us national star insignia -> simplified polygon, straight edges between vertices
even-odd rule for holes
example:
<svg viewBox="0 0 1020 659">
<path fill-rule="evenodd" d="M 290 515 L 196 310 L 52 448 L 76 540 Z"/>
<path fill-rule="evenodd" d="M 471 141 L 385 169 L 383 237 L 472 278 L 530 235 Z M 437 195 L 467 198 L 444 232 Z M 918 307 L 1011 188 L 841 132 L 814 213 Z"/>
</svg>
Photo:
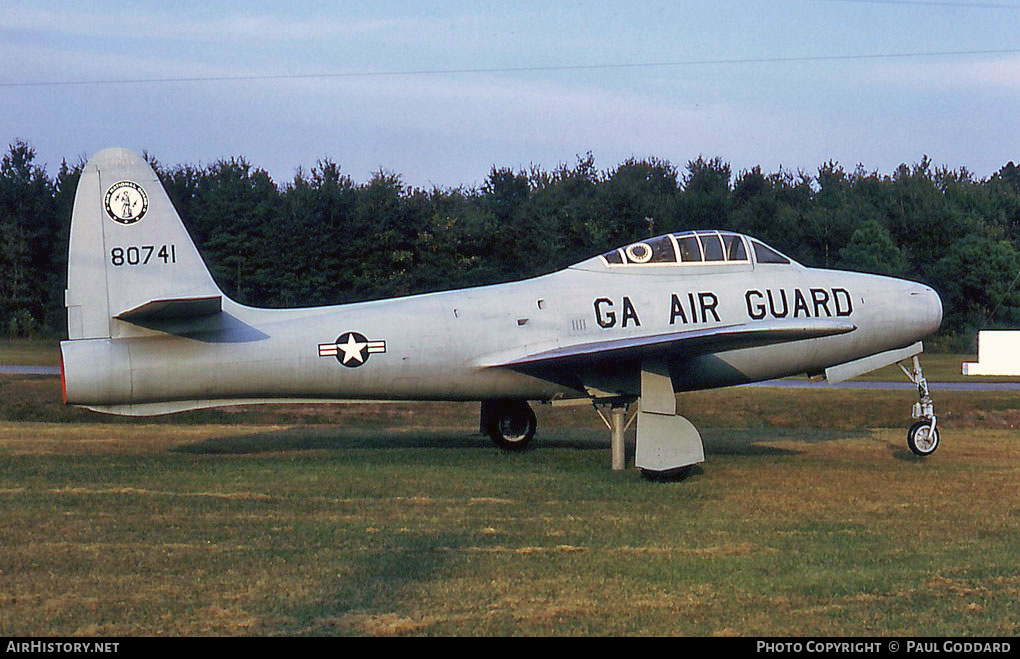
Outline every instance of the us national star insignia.
<svg viewBox="0 0 1020 659">
<path fill-rule="evenodd" d="M 320 357 L 335 357 L 339 363 L 347 367 L 357 367 L 367 362 L 369 355 L 386 352 L 386 343 L 382 340 L 369 341 L 362 333 L 348 331 L 340 335 L 334 343 L 318 344 L 318 353 Z"/>
</svg>

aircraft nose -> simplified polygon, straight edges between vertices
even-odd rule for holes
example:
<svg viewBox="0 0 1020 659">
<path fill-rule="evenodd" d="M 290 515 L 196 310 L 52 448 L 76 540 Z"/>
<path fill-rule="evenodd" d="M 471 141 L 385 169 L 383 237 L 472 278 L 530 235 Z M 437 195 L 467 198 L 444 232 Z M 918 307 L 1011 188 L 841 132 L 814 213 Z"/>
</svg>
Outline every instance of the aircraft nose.
<svg viewBox="0 0 1020 659">
<path fill-rule="evenodd" d="M 929 287 L 925 286 L 917 291 L 912 291 L 910 295 L 920 298 L 920 312 L 919 325 L 922 332 L 922 336 L 927 336 L 933 334 L 939 330 L 943 316 L 943 307 L 941 299 L 937 292 Z"/>
</svg>

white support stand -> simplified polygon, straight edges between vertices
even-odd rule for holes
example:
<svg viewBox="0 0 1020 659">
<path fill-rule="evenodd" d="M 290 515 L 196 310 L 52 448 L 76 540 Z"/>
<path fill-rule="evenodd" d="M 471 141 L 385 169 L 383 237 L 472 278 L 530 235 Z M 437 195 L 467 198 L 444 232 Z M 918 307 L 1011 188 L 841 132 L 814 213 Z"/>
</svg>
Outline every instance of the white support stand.
<svg viewBox="0 0 1020 659">
<path fill-rule="evenodd" d="M 628 411 L 629 403 L 617 401 L 609 404 L 610 409 L 608 417 L 599 407 L 599 403 L 594 404 L 597 413 L 611 432 L 611 446 L 612 468 L 615 472 L 626 469 L 625 433 L 636 417 L 632 416 L 630 422 L 626 421 L 626 416 Z"/>
<path fill-rule="evenodd" d="M 615 406 L 611 408 L 611 432 L 612 469 L 615 471 L 624 470 L 626 465 L 624 434 L 626 430 L 625 420 L 627 411 L 627 406 Z"/>
</svg>

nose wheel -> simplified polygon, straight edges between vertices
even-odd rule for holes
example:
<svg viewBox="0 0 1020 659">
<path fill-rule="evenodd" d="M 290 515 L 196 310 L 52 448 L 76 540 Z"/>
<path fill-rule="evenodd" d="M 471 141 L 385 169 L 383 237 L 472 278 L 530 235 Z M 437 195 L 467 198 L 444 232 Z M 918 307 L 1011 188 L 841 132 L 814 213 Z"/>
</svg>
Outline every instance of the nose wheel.
<svg viewBox="0 0 1020 659">
<path fill-rule="evenodd" d="M 901 363 L 897 364 L 912 383 L 916 384 L 920 401 L 913 405 L 912 412 L 912 417 L 917 420 L 909 429 L 907 435 L 908 448 L 916 455 L 923 457 L 928 456 L 935 452 L 939 444 L 939 435 L 933 402 L 917 356 L 913 356 L 912 368 L 908 368 Z"/>
<path fill-rule="evenodd" d="M 914 423 L 909 430 L 907 436 L 907 443 L 910 450 L 916 455 L 924 457 L 933 453 L 939 445 L 939 435 L 938 431 L 935 427 L 935 420 L 933 417 L 930 421 L 926 419 Z"/>
</svg>

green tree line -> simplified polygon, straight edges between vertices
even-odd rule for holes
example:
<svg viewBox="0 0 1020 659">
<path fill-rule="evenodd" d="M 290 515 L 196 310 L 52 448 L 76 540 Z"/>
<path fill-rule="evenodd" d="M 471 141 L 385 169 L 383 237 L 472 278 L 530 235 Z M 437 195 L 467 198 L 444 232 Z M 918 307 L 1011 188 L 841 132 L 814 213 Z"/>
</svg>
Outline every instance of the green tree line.
<svg viewBox="0 0 1020 659">
<path fill-rule="evenodd" d="M 590 153 L 548 171 L 536 166 L 523 170 L 493 166 L 481 186 L 423 189 L 405 185 L 398 174 L 379 170 L 366 182 L 356 182 L 335 162 L 326 158 L 282 185 L 240 156 L 203 166 L 163 164 L 146 154 L 224 292 L 244 304 L 277 307 L 334 304 L 500 282 L 547 273 L 651 234 L 702 228 L 728 229 L 757 236 L 806 265 L 848 269 L 910 278 L 930 284 L 941 294 L 946 312 L 938 343 L 946 349 L 972 349 L 977 328 L 1020 327 L 1020 171 L 1012 161 L 987 178 L 934 166 L 928 158 L 886 174 L 824 162 L 815 173 L 784 170 L 766 174 L 758 167 L 735 173 L 723 159 L 698 157 L 681 167 L 657 158 L 630 159 L 609 170 L 598 170 Z M 26 141 L 12 143 L 0 164 L 0 326 L 10 336 L 61 333 L 69 224 L 75 188 L 85 162 L 63 162 L 53 177 L 35 163 L 35 151 Z"/>
</svg>

